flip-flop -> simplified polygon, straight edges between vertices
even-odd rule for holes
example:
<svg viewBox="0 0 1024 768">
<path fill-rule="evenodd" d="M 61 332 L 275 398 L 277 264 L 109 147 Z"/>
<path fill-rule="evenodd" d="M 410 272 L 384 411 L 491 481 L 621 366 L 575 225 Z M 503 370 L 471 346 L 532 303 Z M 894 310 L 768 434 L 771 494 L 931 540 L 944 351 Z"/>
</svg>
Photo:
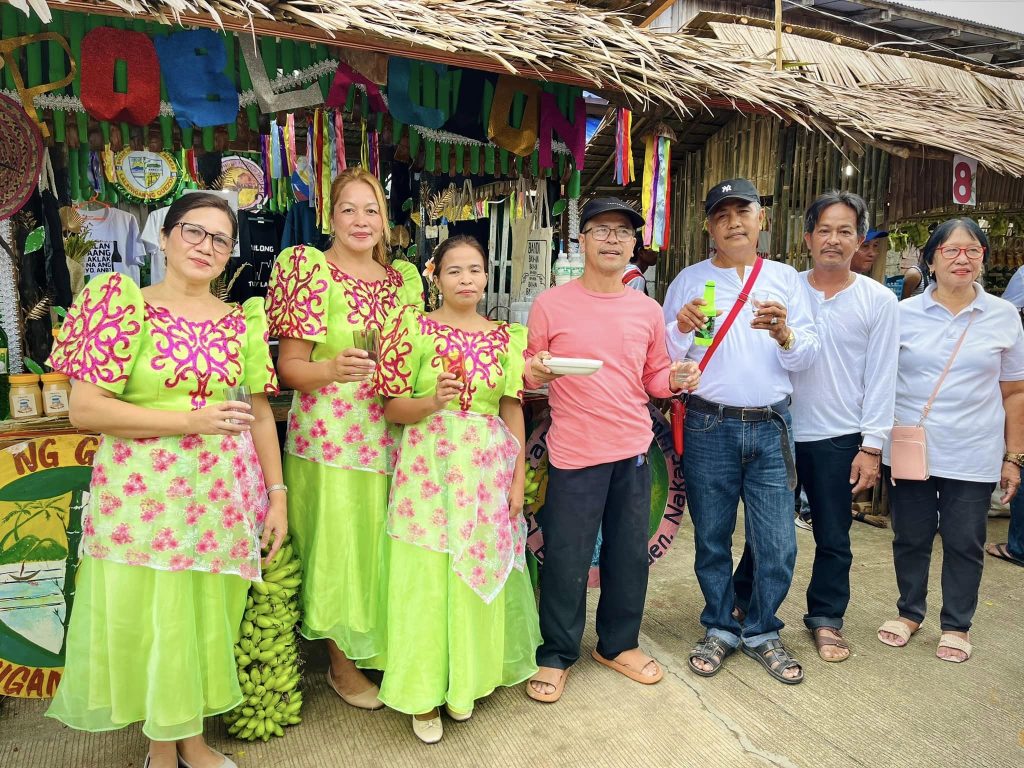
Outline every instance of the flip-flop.
<svg viewBox="0 0 1024 768">
<path fill-rule="evenodd" d="M 563 693 L 567 677 L 569 673 L 569 669 L 564 669 L 557 682 L 551 682 L 538 679 L 535 675 L 526 682 L 526 692 L 530 698 L 543 703 L 554 703 L 558 701 Z M 552 693 L 546 694 L 538 691 L 530 684 L 535 680 L 546 685 L 552 685 L 556 688 Z"/>
<path fill-rule="evenodd" d="M 888 646 L 896 648 L 901 648 L 905 647 L 917 629 L 912 630 L 905 622 L 897 620 L 890 620 L 883 623 L 878 630 L 878 637 L 879 641 Z M 893 643 L 882 638 L 881 634 L 883 632 L 895 635 L 904 641 L 902 645 Z"/>
<path fill-rule="evenodd" d="M 985 546 L 985 553 L 993 557 L 1024 568 L 1024 560 L 1014 556 L 1009 552 L 1007 543 L 1002 543 L 990 544 Z"/>
<path fill-rule="evenodd" d="M 648 661 L 644 663 L 644 668 L 653 661 L 657 669 L 656 674 L 652 676 L 644 675 L 641 668 L 639 671 L 614 660 L 608 659 L 600 655 L 595 649 L 591 653 L 593 659 L 599 663 L 607 667 L 616 671 L 634 681 L 646 685 L 651 685 L 660 681 L 664 675 L 664 671 L 658 662 L 652 658 Z"/>
<path fill-rule="evenodd" d="M 970 641 L 951 633 L 942 633 L 937 649 L 946 648 L 963 652 L 967 656 L 962 659 L 941 657 L 936 654 L 938 659 L 954 663 L 962 663 L 970 659 L 973 648 Z"/>
</svg>

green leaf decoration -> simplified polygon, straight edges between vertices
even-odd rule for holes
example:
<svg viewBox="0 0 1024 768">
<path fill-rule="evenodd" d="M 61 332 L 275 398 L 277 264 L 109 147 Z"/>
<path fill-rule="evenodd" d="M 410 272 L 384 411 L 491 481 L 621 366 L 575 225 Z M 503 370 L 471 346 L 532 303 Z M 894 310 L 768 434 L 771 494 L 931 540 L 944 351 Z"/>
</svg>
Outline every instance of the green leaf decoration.
<svg viewBox="0 0 1024 768">
<path fill-rule="evenodd" d="M 562 215 L 565 211 L 567 207 L 567 203 L 565 199 L 558 199 L 553 205 L 551 211 L 551 215 L 556 217 Z"/>
<path fill-rule="evenodd" d="M 403 202 L 401 210 L 404 211 L 411 211 L 413 206 L 413 198 L 409 197 Z"/>
<path fill-rule="evenodd" d="M 417 244 L 413 244 L 409 246 L 406 252 L 406 257 L 411 261 L 416 257 L 417 251 Z"/>
<path fill-rule="evenodd" d="M 40 226 L 33 230 L 26 238 L 24 249 L 24 254 L 29 254 L 41 249 L 45 239 L 45 233 L 44 228 Z"/>
<path fill-rule="evenodd" d="M 34 374 L 40 375 L 44 373 L 44 370 L 34 361 L 30 358 L 27 357 L 23 358 L 24 367 Z"/>
<path fill-rule="evenodd" d="M 67 315 L 67 309 L 59 306 L 53 306 L 53 310 L 61 322 L 62 323 L 65 319 Z"/>
</svg>

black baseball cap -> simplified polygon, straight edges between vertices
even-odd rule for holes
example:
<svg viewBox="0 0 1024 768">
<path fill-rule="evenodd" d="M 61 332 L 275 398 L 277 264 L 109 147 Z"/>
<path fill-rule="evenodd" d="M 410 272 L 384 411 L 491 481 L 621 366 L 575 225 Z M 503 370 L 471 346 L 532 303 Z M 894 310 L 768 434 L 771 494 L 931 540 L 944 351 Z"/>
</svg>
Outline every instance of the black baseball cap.
<svg viewBox="0 0 1024 768">
<path fill-rule="evenodd" d="M 743 178 L 737 178 L 721 181 L 709 190 L 705 203 L 705 215 L 710 215 L 714 208 L 724 201 L 732 199 L 737 199 L 752 203 L 760 203 L 760 196 L 757 189 L 752 182 Z"/>
<path fill-rule="evenodd" d="M 623 201 L 615 198 L 596 198 L 588 202 L 584 207 L 580 216 L 580 229 L 582 230 L 588 220 L 598 215 L 610 212 L 622 213 L 629 219 L 635 229 L 644 225 L 644 218 L 632 207 Z"/>
</svg>

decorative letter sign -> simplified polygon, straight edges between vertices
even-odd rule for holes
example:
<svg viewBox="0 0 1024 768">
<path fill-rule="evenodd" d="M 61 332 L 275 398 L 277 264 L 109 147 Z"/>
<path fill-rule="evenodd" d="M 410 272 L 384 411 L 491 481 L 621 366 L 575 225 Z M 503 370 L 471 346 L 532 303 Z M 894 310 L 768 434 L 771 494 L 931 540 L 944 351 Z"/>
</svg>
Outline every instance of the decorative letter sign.
<svg viewBox="0 0 1024 768">
<path fill-rule="evenodd" d="M 154 39 L 168 96 L 174 110 L 177 122 L 184 127 L 212 127 L 236 122 L 240 99 L 234 85 L 224 72 L 227 58 L 223 38 L 212 30 L 201 29 L 178 32 Z"/>
<path fill-rule="evenodd" d="M 98 26 L 83 37 L 81 57 L 82 69 L 81 101 L 84 107 L 95 119 L 116 122 L 122 121 L 137 125 L 146 125 L 158 118 L 160 106 L 160 67 L 155 48 L 149 38 L 143 33 Z M 127 67 L 127 93 L 119 93 L 114 90 L 114 71 L 117 60 L 125 60 Z"/>
<path fill-rule="evenodd" d="M 977 161 L 955 153 L 953 160 L 953 185 L 952 189 L 954 203 L 973 206 L 977 203 L 976 189 L 977 169 Z"/>
</svg>

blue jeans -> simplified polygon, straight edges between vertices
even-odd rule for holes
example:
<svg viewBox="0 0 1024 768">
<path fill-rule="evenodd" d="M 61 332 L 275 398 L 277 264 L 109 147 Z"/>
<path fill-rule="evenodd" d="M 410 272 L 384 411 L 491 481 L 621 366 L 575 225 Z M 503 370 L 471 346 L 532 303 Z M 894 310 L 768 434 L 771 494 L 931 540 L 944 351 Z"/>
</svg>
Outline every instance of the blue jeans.
<svg viewBox="0 0 1024 768">
<path fill-rule="evenodd" d="M 773 421 L 745 422 L 687 409 L 685 425 L 684 471 L 689 507 L 694 524 L 696 552 L 695 570 L 706 604 L 700 620 L 709 633 L 735 648 L 741 641 L 752 647 L 777 637 L 784 624 L 775 615 L 790 589 L 796 556 L 796 541 L 793 520 L 793 491 L 789 489 L 781 444 L 781 427 Z M 753 587 L 748 613 L 742 628 L 732 616 L 734 600 L 732 542 L 741 495 L 745 505 L 747 540 L 754 554 L 755 568 Z M 787 425 L 792 424 L 787 411 L 784 415 Z"/>
<path fill-rule="evenodd" d="M 1019 490 L 1010 503 L 1011 517 L 1009 527 L 1007 548 L 1010 554 L 1019 559 L 1024 559 L 1024 495 Z M 1024 480 L 1024 470 L 1022 470 L 1022 480 Z"/>
</svg>

